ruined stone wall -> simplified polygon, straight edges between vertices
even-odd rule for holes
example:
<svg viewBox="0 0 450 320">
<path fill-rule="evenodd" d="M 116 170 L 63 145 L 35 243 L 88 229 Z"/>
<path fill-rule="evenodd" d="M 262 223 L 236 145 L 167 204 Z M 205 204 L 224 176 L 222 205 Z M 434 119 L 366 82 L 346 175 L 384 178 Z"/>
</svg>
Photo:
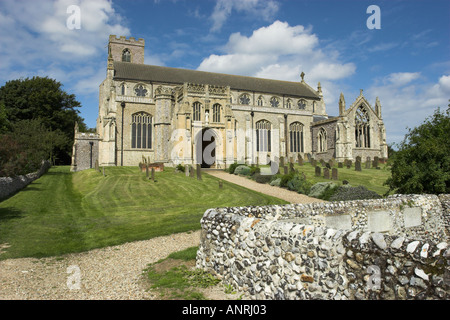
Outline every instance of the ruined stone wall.
<svg viewBox="0 0 450 320">
<path fill-rule="evenodd" d="M 400 195 L 383 199 L 328 203 L 296 204 L 279 206 L 224 208 L 207 210 L 201 220 L 202 228 L 201 242 L 197 255 L 197 267 L 213 272 L 227 283 L 244 292 L 249 298 L 260 299 L 447 299 L 450 282 L 449 258 L 450 260 L 448 210 L 449 196 L 415 195 Z"/>
</svg>

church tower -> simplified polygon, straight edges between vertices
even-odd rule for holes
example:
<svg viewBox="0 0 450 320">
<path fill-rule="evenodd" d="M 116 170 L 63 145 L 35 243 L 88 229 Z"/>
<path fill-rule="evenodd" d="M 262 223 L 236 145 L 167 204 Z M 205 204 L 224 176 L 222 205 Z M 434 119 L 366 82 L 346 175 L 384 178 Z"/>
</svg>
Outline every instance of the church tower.
<svg viewBox="0 0 450 320">
<path fill-rule="evenodd" d="M 139 64 L 144 64 L 144 56 L 145 40 L 140 37 L 137 41 L 133 36 L 128 39 L 124 36 L 120 36 L 118 39 L 115 35 L 110 35 L 109 39 L 108 50 L 108 57 L 111 57 L 113 61 L 125 62 L 129 62 Z"/>
</svg>

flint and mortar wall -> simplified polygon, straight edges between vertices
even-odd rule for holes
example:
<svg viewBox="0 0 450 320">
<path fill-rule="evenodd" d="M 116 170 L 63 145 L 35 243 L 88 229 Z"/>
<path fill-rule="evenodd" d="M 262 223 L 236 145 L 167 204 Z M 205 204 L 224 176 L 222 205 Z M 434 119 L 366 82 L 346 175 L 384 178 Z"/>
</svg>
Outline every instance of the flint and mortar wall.
<svg viewBox="0 0 450 320">
<path fill-rule="evenodd" d="M 0 201 L 10 196 L 24 188 L 30 183 L 38 178 L 48 171 L 51 165 L 49 161 L 44 161 L 39 171 L 20 176 L 12 177 L 0 177 Z"/>
<path fill-rule="evenodd" d="M 248 298 L 259 299 L 448 299 L 450 282 L 449 218 L 450 195 L 396 195 L 385 199 L 256 207 L 243 207 L 208 209 L 201 220 L 202 227 L 201 242 L 197 255 L 197 267 L 214 273 L 225 282 L 244 292 Z"/>
</svg>

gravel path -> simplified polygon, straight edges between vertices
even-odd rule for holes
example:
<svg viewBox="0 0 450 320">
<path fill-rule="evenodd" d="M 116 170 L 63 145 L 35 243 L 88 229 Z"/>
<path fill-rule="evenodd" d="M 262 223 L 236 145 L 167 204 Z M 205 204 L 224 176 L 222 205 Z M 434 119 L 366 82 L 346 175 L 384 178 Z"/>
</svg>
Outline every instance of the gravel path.
<svg viewBox="0 0 450 320">
<path fill-rule="evenodd" d="M 72 299 L 83 300 L 126 300 L 159 299 L 154 294 L 147 292 L 144 283 L 143 270 L 150 264 L 166 257 L 171 253 L 190 247 L 199 245 L 200 237 L 200 231 L 154 238 L 149 240 L 127 243 L 122 245 L 97 249 L 82 253 L 68 254 L 63 256 L 38 259 L 30 258 L 11 259 L 0 261 L 0 300 L 68 300 Z M 307 203 L 321 201 L 294 192 L 264 184 L 260 184 L 245 178 L 219 171 L 210 170 L 205 172 L 221 179 L 264 193 L 283 199 L 292 203 Z M 218 299 L 224 299 L 218 289 L 212 296 Z M 5 244 L 1 249 L 8 249 Z"/>
<path fill-rule="evenodd" d="M 261 184 L 247 178 L 232 174 L 227 173 L 221 170 L 205 170 L 203 171 L 211 175 L 220 179 L 234 183 L 250 189 L 282 199 L 291 203 L 302 203 L 323 202 L 323 200 L 318 199 L 314 198 L 292 191 L 278 187 L 272 186 L 268 184 Z"/>
<path fill-rule="evenodd" d="M 83 300 L 116 300 L 155 299 L 154 295 L 145 291 L 144 280 L 142 273 L 147 265 L 166 257 L 172 252 L 199 245 L 200 231 L 189 233 L 183 233 L 155 238 L 149 240 L 127 243 L 122 245 L 92 250 L 84 253 L 70 254 L 59 257 L 44 258 L 40 259 L 29 258 L 11 259 L 0 261 L 0 300 L 46 300 L 61 299 L 68 300 L 72 299 Z M 77 271 L 80 275 L 79 290 L 76 281 Z"/>
</svg>

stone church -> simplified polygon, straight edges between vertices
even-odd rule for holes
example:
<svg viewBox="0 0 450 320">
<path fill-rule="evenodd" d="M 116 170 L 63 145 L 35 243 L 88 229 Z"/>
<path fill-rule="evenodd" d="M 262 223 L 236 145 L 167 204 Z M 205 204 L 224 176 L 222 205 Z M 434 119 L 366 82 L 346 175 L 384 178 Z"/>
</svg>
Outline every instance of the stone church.
<svg viewBox="0 0 450 320">
<path fill-rule="evenodd" d="M 111 36 L 109 38 L 106 78 L 99 86 L 99 109 L 95 134 L 81 133 L 75 127 L 75 138 L 72 160 L 72 170 L 77 171 L 92 168 L 96 163 L 100 166 L 136 166 L 144 160 L 150 163 L 163 163 L 168 166 L 200 164 L 204 167 L 223 168 L 234 162 L 253 164 L 266 164 L 270 161 L 277 161 L 280 157 L 297 159 L 298 155 L 327 161 L 333 157 L 336 161 L 353 160 L 359 155 L 364 161 L 369 157 L 387 158 L 386 135 L 378 97 L 373 108 L 361 92 L 348 109 L 342 93 L 339 102 L 339 115 L 332 117 L 327 114 L 320 84 L 315 89 L 306 83 L 304 73 L 300 74 L 301 82 L 292 82 L 157 66 L 144 64 L 144 39 Z"/>
</svg>

